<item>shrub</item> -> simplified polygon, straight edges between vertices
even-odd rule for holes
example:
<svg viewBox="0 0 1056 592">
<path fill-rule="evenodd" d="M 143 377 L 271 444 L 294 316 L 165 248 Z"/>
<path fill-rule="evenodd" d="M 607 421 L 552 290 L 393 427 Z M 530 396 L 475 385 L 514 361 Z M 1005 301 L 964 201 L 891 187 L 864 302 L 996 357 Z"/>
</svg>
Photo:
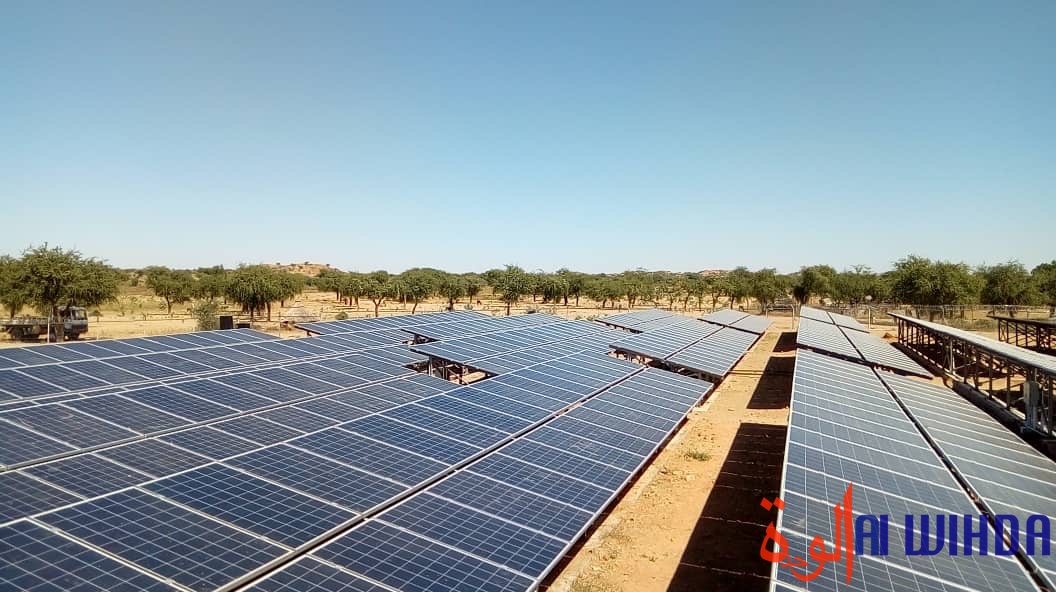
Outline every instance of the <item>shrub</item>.
<svg viewBox="0 0 1056 592">
<path fill-rule="evenodd" d="M 335 317 L 336 320 L 347 320 L 348 316 L 347 312 L 341 311 L 336 314 Z"/>
<path fill-rule="evenodd" d="M 197 323 L 197 330 L 202 331 L 214 330 L 219 329 L 219 321 L 220 305 L 213 301 L 203 301 L 192 307 L 191 311 Z"/>
</svg>

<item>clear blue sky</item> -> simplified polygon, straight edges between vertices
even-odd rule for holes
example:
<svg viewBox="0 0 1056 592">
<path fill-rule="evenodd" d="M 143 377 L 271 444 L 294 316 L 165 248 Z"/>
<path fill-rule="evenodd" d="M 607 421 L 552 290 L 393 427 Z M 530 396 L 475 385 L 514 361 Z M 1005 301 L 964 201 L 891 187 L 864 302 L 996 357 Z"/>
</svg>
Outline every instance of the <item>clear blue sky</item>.
<svg viewBox="0 0 1056 592">
<path fill-rule="evenodd" d="M 363 271 L 426 265 L 467 272 L 512 263 L 549 270 L 564 266 L 594 272 L 640 267 L 678 270 L 774 266 L 785 272 L 815 262 L 883 268 L 909 252 L 979 264 L 1018 259 L 1030 267 L 1056 255 L 1056 2 L 562 2 L 7 2 L 0 20 L 0 197 L 4 206 L 0 252 L 13 253 L 43 241 L 79 249 L 123 267 L 311 260 Z"/>
</svg>

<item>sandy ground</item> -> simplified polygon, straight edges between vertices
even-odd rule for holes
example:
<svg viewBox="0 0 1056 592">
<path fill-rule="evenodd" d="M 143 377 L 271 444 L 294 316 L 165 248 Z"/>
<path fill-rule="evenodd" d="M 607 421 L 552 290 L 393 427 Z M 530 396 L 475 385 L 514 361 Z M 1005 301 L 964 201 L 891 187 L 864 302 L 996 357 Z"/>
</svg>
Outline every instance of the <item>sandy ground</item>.
<svg viewBox="0 0 1056 592">
<path fill-rule="evenodd" d="M 795 348 L 792 318 L 777 317 L 773 326 L 702 405 L 693 411 L 683 426 L 582 545 L 578 547 L 545 587 L 552 592 L 627 592 L 725 590 L 741 592 L 767 591 L 771 566 L 760 559 L 758 552 L 767 524 L 777 516 L 759 507 L 761 498 L 779 493 Z"/>
</svg>

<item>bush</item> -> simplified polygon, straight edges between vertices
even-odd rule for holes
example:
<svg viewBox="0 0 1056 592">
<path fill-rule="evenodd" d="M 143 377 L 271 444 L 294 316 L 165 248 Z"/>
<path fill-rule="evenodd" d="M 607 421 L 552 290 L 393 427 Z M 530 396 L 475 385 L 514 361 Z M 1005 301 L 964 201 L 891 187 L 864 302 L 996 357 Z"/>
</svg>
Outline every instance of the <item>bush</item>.
<svg viewBox="0 0 1056 592">
<path fill-rule="evenodd" d="M 220 305 L 213 301 L 204 301 L 192 307 L 191 312 L 197 322 L 197 330 L 202 331 L 215 330 L 219 329 L 219 321 Z"/>
<path fill-rule="evenodd" d="M 342 311 L 335 315 L 335 319 L 338 320 L 346 320 L 348 319 L 348 315 L 346 312 Z"/>
</svg>

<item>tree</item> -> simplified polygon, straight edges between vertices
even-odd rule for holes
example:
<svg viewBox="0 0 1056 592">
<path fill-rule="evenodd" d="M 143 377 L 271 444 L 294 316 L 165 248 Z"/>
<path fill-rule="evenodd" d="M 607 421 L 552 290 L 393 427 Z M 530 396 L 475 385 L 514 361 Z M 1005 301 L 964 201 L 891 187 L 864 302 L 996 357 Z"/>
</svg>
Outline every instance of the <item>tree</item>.
<svg viewBox="0 0 1056 592">
<path fill-rule="evenodd" d="M 485 284 L 483 280 L 479 275 L 472 273 L 468 273 L 461 276 L 465 286 L 465 295 L 471 299 L 475 299 L 481 292 Z"/>
<path fill-rule="evenodd" d="M 19 268 L 18 283 L 24 287 L 27 302 L 34 305 L 42 313 L 60 319 L 59 307 L 81 306 L 86 307 L 97 306 L 116 298 L 121 276 L 121 272 L 99 260 L 84 257 L 77 250 L 64 250 L 60 247 L 50 248 L 46 245 L 38 247 L 31 247 L 23 255 Z M 59 322 L 55 324 L 55 337 L 61 342 L 64 338 L 63 324 Z"/>
<path fill-rule="evenodd" d="M 227 287 L 227 295 L 230 300 L 241 305 L 244 311 L 248 311 L 250 315 L 250 323 L 254 321 L 256 313 L 268 309 L 268 318 L 270 322 L 270 307 L 271 303 L 280 299 L 282 290 L 280 283 L 277 277 L 278 273 L 274 268 L 263 265 L 250 265 L 241 267 L 231 273 L 230 281 Z"/>
<path fill-rule="evenodd" d="M 531 292 L 533 288 L 532 278 L 520 267 L 512 265 L 507 265 L 493 285 L 501 301 L 506 304 L 506 316 L 510 315 L 511 306 L 519 301 L 521 297 Z"/>
<path fill-rule="evenodd" d="M 976 278 L 966 264 L 943 261 L 933 262 L 927 258 L 911 255 L 896 262 L 891 274 L 891 295 L 900 302 L 917 305 L 940 306 L 972 303 L 978 296 L 980 285 Z M 934 318 L 934 310 L 930 315 Z"/>
<path fill-rule="evenodd" d="M 190 271 L 179 271 L 160 266 L 152 266 L 144 270 L 147 285 L 156 295 L 164 300 L 167 306 L 167 311 L 170 317 L 172 316 L 172 308 L 174 304 L 182 304 L 190 301 L 195 291 L 195 280 Z"/>
<path fill-rule="evenodd" d="M 983 283 L 980 295 L 981 303 L 993 305 L 1021 305 L 1030 304 L 1039 300 L 1039 294 L 1031 276 L 1022 264 L 1017 261 L 1011 261 L 1007 263 L 981 268 L 979 272 Z M 1014 315 L 1014 311 L 1009 312 Z"/>
<path fill-rule="evenodd" d="M 849 270 L 837 273 L 833 279 L 831 295 L 835 300 L 853 305 L 857 305 L 869 300 L 880 301 L 885 298 L 885 292 L 883 284 L 877 275 L 871 271 L 869 267 L 862 265 L 858 265 Z"/>
<path fill-rule="evenodd" d="M 227 287 L 229 280 L 229 272 L 222 266 L 214 266 L 206 268 L 198 268 L 194 273 L 193 296 L 197 299 L 206 299 L 211 301 L 220 298 L 226 298 Z"/>
<path fill-rule="evenodd" d="M 537 279 L 538 283 L 538 288 L 543 297 L 543 303 L 557 303 L 562 300 L 567 306 L 567 301 L 569 293 L 569 286 L 568 282 L 563 276 L 556 274 L 548 274 Z"/>
<path fill-rule="evenodd" d="M 196 321 L 196 328 L 200 331 L 207 331 L 219 329 L 219 320 L 220 306 L 212 299 L 200 302 L 192 307 L 191 311 Z"/>
<path fill-rule="evenodd" d="M 827 265 L 817 265 L 801 268 L 792 290 L 793 296 L 799 304 L 808 304 L 814 296 L 831 296 L 833 292 L 836 273 L 835 269 Z"/>
<path fill-rule="evenodd" d="M 454 310 L 454 306 L 458 299 L 467 295 L 468 281 L 462 277 L 452 274 L 445 274 L 439 281 L 437 292 L 447 300 L 447 310 Z"/>
<path fill-rule="evenodd" d="M 395 297 L 397 294 L 394 286 L 387 273 L 381 272 L 374 272 L 363 282 L 363 295 L 373 302 L 374 306 L 375 317 L 380 317 L 380 305 L 388 298 Z"/>
<path fill-rule="evenodd" d="M 610 301 L 614 306 L 616 302 L 621 296 L 623 291 L 621 283 L 615 278 L 603 275 L 594 278 L 586 283 L 584 287 L 584 294 L 589 298 L 599 303 L 603 310 Z"/>
<path fill-rule="evenodd" d="M 1049 306 L 1049 316 L 1056 316 L 1056 259 L 1050 262 L 1040 264 L 1033 269 L 1031 273 L 1032 279 L 1035 285 L 1035 289 L 1039 292 L 1041 300 Z"/>
<path fill-rule="evenodd" d="M 359 308 L 359 297 L 365 297 L 366 278 L 362 274 L 354 273 L 348 273 L 344 275 L 340 290 L 343 297 L 351 299 L 357 309 Z"/>
<path fill-rule="evenodd" d="M 437 290 L 439 283 L 439 276 L 442 272 L 435 270 L 420 268 L 415 268 L 406 271 L 400 275 L 404 296 L 413 302 L 411 314 L 415 314 L 417 307 L 421 301 L 433 295 Z"/>
<path fill-rule="evenodd" d="M 751 295 L 753 278 L 752 274 L 746 267 L 740 266 L 725 274 L 726 286 L 726 296 L 730 299 L 731 305 L 736 305 L 741 303 L 748 299 Z"/>
<path fill-rule="evenodd" d="M 23 307 L 29 304 L 29 296 L 25 286 L 21 284 L 21 260 L 5 255 L 0 257 L 0 305 L 7 309 L 10 319 L 19 313 Z"/>
<path fill-rule="evenodd" d="M 767 305 L 772 304 L 778 299 L 786 296 L 788 289 L 786 278 L 777 274 L 776 269 L 772 268 L 764 268 L 753 273 L 751 278 L 749 291 L 750 295 L 756 299 L 759 304 L 761 312 L 765 312 Z"/>
<path fill-rule="evenodd" d="M 565 281 L 567 285 L 567 290 L 564 296 L 564 305 L 568 307 L 568 298 L 571 296 L 575 298 L 575 305 L 579 307 L 579 299 L 584 290 L 585 285 L 587 281 L 587 275 L 580 273 L 571 271 L 565 267 L 557 271 L 557 275 Z"/>
</svg>

